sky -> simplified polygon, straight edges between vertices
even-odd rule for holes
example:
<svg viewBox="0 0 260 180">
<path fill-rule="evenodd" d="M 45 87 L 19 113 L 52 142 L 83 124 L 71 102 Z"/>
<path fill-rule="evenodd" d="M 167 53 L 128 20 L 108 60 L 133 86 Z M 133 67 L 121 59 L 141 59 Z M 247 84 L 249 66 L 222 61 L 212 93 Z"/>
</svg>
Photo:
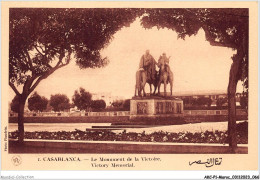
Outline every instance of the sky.
<svg viewBox="0 0 260 180">
<path fill-rule="evenodd" d="M 126 27 L 117 32 L 109 45 L 101 51 L 101 55 L 108 58 L 110 62 L 106 67 L 97 69 L 80 69 L 73 60 L 69 65 L 58 70 L 46 79 L 41 82 L 35 90 L 41 95 L 50 98 L 50 95 L 60 93 L 65 94 L 71 99 L 75 91 L 81 87 L 92 93 L 110 93 L 115 96 L 122 96 L 126 98 L 130 98 L 134 95 L 135 79 L 135 74 L 138 69 L 140 58 L 148 48 L 152 56 L 158 61 L 160 55 L 165 52 L 167 56 L 171 56 L 170 61 L 170 67 L 174 75 L 173 93 L 189 92 L 210 91 L 219 91 L 226 92 L 228 84 L 229 72 L 232 61 L 231 56 L 236 52 L 231 49 L 223 47 L 212 46 L 205 39 L 205 34 L 203 30 L 200 30 L 197 35 L 185 38 L 185 40 L 179 39 L 174 31 L 166 29 L 144 29 L 140 24 L 139 18 L 129 26 L 131 27 Z M 241 82 L 238 86 L 238 92 L 242 89 Z M 146 91 L 149 92 L 149 85 L 146 83 Z M 13 98 L 14 94 L 12 91 L 11 95 Z M 160 90 L 163 91 L 163 85 Z M 167 89 L 169 92 L 169 84 Z"/>
</svg>

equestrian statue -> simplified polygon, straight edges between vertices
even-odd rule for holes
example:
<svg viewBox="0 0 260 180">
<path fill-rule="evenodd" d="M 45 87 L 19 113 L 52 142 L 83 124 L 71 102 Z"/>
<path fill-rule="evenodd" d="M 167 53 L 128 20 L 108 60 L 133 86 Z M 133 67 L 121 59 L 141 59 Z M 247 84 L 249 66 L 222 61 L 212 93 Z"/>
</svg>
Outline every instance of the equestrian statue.
<svg viewBox="0 0 260 180">
<path fill-rule="evenodd" d="M 165 53 L 159 58 L 158 63 L 155 60 L 148 50 L 146 50 L 145 54 L 142 56 L 139 64 L 139 68 L 136 74 L 135 97 L 138 94 L 139 97 L 144 96 L 146 96 L 145 90 L 145 86 L 147 82 L 148 83 L 150 87 L 150 96 L 152 93 L 152 85 L 154 86 L 154 90 L 153 94 L 154 96 L 157 88 L 158 86 L 158 93 L 160 96 L 160 86 L 162 82 L 164 85 L 164 96 L 166 96 L 166 85 L 170 82 L 171 94 L 172 95 L 173 78 L 173 74 L 169 66 L 169 58 L 167 58 Z M 160 68 L 159 72 L 156 71 L 156 65 Z"/>
</svg>

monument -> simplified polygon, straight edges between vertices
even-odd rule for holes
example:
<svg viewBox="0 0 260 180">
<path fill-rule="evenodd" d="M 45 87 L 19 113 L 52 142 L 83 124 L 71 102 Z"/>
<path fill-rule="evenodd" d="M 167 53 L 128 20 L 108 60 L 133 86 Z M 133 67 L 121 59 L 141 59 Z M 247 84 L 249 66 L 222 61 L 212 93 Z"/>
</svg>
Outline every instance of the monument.
<svg viewBox="0 0 260 180">
<path fill-rule="evenodd" d="M 149 49 L 142 57 L 140 63 L 139 68 L 136 74 L 136 78 L 135 95 L 130 101 L 130 120 L 141 119 L 145 119 L 149 120 L 150 119 L 157 120 L 166 119 L 170 120 L 179 119 L 183 116 L 183 101 L 180 99 L 172 97 L 173 74 L 169 66 L 169 58 L 167 58 L 165 52 L 159 59 L 157 64 L 153 57 L 149 53 Z M 145 91 L 145 87 L 146 83 L 150 84 L 150 95 L 148 96 Z M 170 95 L 167 95 L 166 88 L 167 84 L 170 84 L 171 89 Z M 160 90 L 160 86 L 162 82 L 164 85 L 164 93 L 161 97 Z M 155 69 L 155 64 L 160 68 L 159 73 Z M 154 91 L 152 95 L 151 84 L 155 85 L 154 86 Z M 157 88 L 158 90 L 158 95 L 155 94 Z"/>
<path fill-rule="evenodd" d="M 183 115 L 183 102 L 181 99 L 166 97 L 158 97 L 150 96 L 152 97 L 142 98 L 132 98 L 130 102 L 130 119 L 137 118 L 145 117 L 154 119 L 157 118 L 161 119 L 165 117 L 182 117 Z"/>
</svg>

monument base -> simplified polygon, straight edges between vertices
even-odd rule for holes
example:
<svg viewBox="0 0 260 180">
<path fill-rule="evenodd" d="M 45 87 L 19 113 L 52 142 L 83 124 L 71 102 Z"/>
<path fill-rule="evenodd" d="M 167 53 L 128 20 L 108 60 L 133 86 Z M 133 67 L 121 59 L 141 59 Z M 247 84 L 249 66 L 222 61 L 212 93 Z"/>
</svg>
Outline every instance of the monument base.
<svg viewBox="0 0 260 180">
<path fill-rule="evenodd" d="M 137 97 L 135 97 L 130 100 L 130 120 L 145 120 L 149 119 L 154 120 L 164 120 L 179 119 L 184 116 L 183 115 L 183 101 L 180 99 L 175 98 L 171 97 L 141 97 L 143 98 Z"/>
</svg>

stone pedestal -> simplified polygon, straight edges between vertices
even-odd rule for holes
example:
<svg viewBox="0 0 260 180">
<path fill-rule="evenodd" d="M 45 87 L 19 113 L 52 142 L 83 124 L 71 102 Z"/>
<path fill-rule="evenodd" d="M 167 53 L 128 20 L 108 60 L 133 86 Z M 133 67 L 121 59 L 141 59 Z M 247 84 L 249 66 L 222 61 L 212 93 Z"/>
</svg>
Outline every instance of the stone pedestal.
<svg viewBox="0 0 260 180">
<path fill-rule="evenodd" d="M 152 118 L 161 117 L 174 117 L 183 116 L 183 102 L 181 99 L 165 98 L 154 98 L 150 97 L 152 98 L 135 98 L 131 99 L 130 104 L 130 119 L 132 119 L 138 117 L 148 117 Z"/>
</svg>

